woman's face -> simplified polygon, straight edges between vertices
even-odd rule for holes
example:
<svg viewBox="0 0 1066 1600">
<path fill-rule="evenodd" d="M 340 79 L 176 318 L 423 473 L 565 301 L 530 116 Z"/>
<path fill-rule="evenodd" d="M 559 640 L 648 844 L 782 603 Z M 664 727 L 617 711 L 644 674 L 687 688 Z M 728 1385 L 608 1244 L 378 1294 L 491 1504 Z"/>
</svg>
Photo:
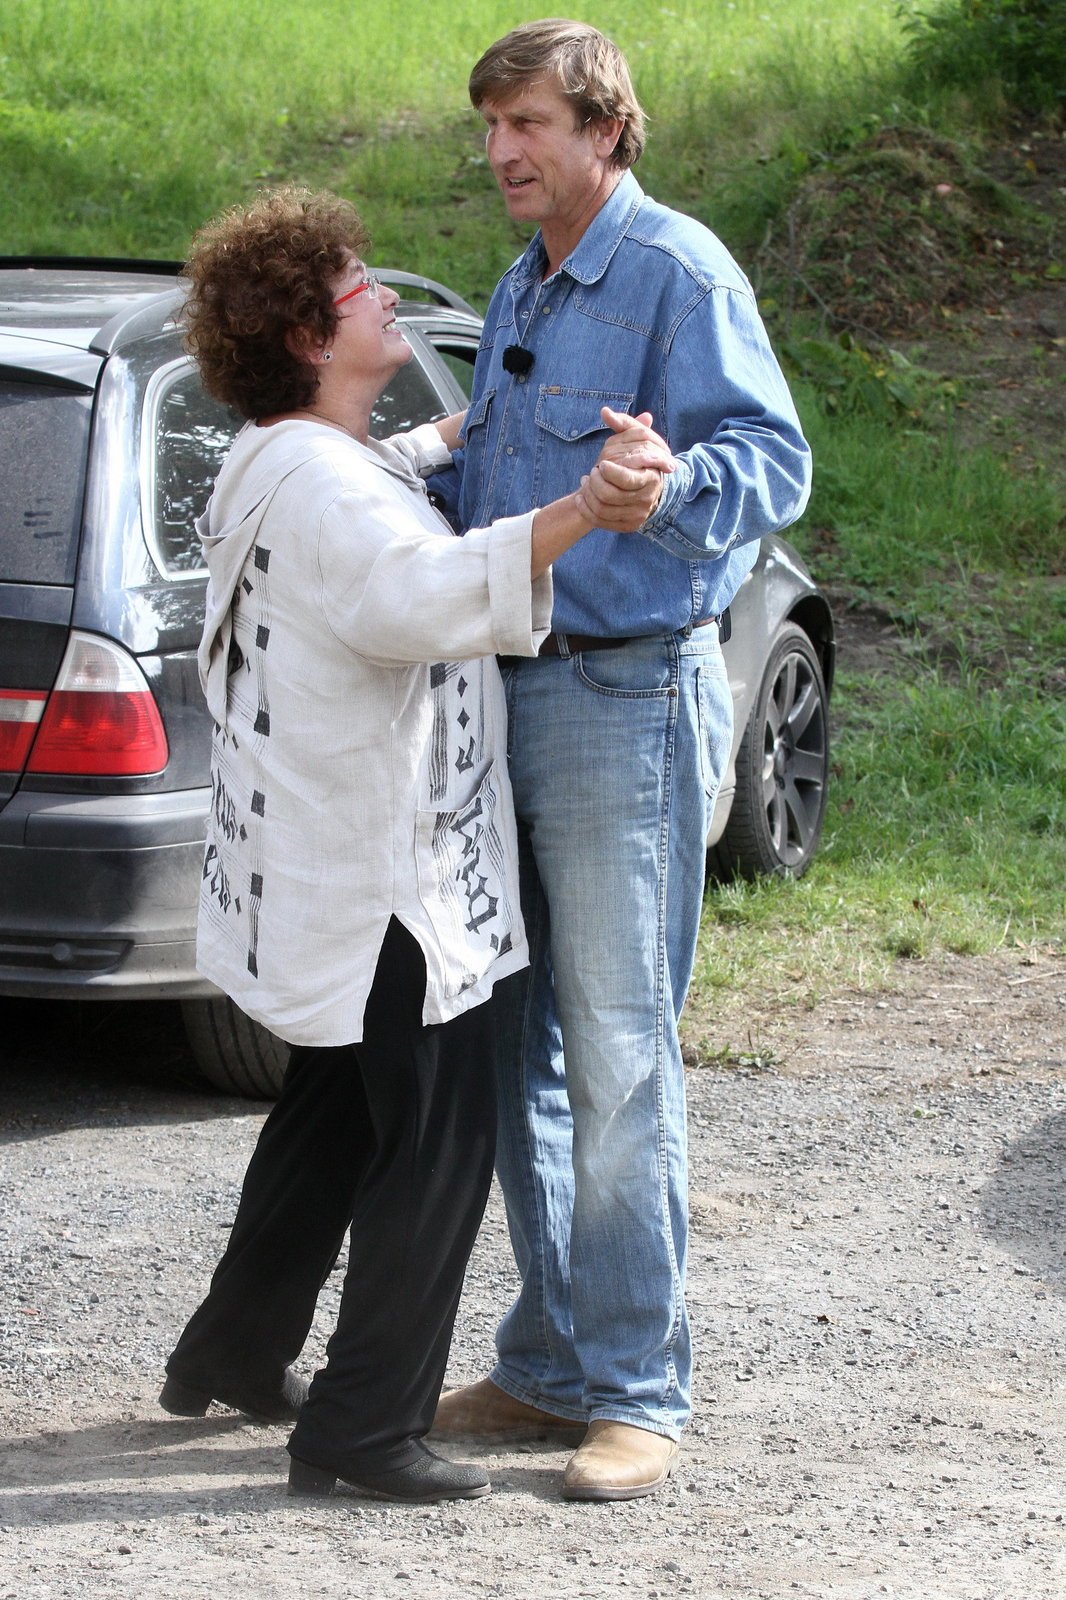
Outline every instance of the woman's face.
<svg viewBox="0 0 1066 1600">
<path fill-rule="evenodd" d="M 339 375 L 347 373 L 379 377 L 382 384 L 414 354 L 394 316 L 399 297 L 395 291 L 378 281 L 359 258 L 353 257 L 334 283 L 338 325 L 329 348 L 333 356 L 333 368 Z"/>
</svg>

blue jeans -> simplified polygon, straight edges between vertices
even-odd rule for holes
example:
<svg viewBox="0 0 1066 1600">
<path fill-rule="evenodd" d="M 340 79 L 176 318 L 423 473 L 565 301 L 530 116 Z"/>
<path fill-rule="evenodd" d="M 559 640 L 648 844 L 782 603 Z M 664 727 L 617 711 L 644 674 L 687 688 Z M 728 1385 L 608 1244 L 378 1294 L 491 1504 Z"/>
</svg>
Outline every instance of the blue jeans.
<svg viewBox="0 0 1066 1600">
<path fill-rule="evenodd" d="M 687 1227 L 686 1091 L 676 1025 L 689 984 L 701 909 L 707 818 L 731 749 L 732 703 L 715 625 L 687 633 L 639 639 L 621 648 L 513 663 L 504 673 L 509 719 L 509 761 L 519 826 L 523 903 L 532 965 L 496 989 L 500 1102 L 497 1163 L 522 1289 L 499 1326 L 493 1382 L 519 1399 L 567 1417 L 617 1419 L 675 1438 L 690 1415 L 691 1347 L 684 1297 Z"/>
</svg>

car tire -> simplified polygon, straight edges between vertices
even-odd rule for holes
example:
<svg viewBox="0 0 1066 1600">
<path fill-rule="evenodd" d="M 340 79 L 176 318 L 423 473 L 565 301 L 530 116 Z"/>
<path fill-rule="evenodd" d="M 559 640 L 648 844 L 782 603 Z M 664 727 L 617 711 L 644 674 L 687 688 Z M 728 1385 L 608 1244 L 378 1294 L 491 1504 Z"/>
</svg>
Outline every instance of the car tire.
<svg viewBox="0 0 1066 1600">
<path fill-rule="evenodd" d="M 738 876 L 751 881 L 766 875 L 799 877 L 807 870 L 820 842 L 827 800 L 829 747 L 828 700 L 820 659 L 808 635 L 795 623 L 785 623 L 774 638 L 759 689 L 737 754 L 735 795 L 723 837 L 709 853 L 708 864 L 713 874 L 723 880 Z"/>
<path fill-rule="evenodd" d="M 289 1063 L 291 1047 L 245 1015 L 227 996 L 217 998 L 183 1000 L 181 1005 L 184 1028 L 198 1070 L 212 1085 L 226 1093 L 260 1099 L 276 1099 Z"/>
</svg>

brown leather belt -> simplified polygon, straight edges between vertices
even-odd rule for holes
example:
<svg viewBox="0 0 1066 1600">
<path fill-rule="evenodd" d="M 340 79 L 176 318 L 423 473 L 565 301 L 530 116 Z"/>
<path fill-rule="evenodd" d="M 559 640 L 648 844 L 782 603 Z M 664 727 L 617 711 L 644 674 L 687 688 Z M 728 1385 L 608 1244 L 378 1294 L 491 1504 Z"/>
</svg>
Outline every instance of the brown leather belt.
<svg viewBox="0 0 1066 1600">
<path fill-rule="evenodd" d="M 564 654 L 563 641 L 565 640 L 566 652 L 571 655 L 585 652 L 620 648 L 633 642 L 637 636 L 615 638 L 568 633 L 563 635 L 552 632 L 547 635 L 538 652 L 539 656 L 560 656 Z M 719 616 L 710 616 L 692 625 L 694 630 L 720 621 Z"/>
<path fill-rule="evenodd" d="M 562 656 L 564 652 L 562 642 L 565 638 L 568 654 L 572 655 L 589 651 L 606 650 L 620 648 L 631 642 L 629 637 L 613 638 L 572 634 L 561 635 L 551 632 L 543 641 L 538 652 L 538 656 Z"/>
</svg>

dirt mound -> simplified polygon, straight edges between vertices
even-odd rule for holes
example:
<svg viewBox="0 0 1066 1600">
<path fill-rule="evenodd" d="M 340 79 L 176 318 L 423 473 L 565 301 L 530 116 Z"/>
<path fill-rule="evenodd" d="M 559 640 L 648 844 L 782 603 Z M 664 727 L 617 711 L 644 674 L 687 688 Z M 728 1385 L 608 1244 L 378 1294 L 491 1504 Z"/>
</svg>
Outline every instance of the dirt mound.
<svg viewBox="0 0 1066 1600">
<path fill-rule="evenodd" d="M 806 180 L 787 216 L 786 241 L 774 236 L 765 247 L 767 273 L 788 278 L 791 305 L 817 307 L 832 325 L 887 338 L 940 326 L 946 316 L 999 306 L 1024 283 L 1062 282 L 1056 242 L 1061 223 L 1063 185 L 1066 181 L 1066 139 L 1055 133 L 1020 128 L 1008 145 L 973 156 L 959 144 L 921 127 L 883 127 L 863 143 L 830 158 Z"/>
</svg>

